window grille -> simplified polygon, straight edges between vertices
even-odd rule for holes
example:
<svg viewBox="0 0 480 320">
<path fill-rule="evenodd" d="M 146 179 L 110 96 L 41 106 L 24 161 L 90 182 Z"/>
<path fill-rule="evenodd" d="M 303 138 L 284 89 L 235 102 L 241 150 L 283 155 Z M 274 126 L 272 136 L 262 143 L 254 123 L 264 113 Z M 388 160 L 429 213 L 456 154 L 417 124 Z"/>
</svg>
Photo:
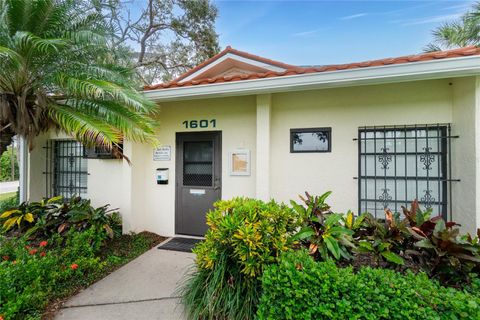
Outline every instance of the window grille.
<svg viewBox="0 0 480 320">
<path fill-rule="evenodd" d="M 62 196 L 67 199 L 77 196 L 85 196 L 87 192 L 87 179 L 88 175 L 87 164 L 87 159 L 84 158 L 84 148 L 82 144 L 76 141 L 70 140 L 48 140 L 46 148 L 46 197 L 58 196 Z"/>
<path fill-rule="evenodd" d="M 359 129 L 358 139 L 359 157 L 359 177 L 358 181 L 359 195 L 359 212 L 369 212 L 379 218 L 384 218 L 384 210 L 387 208 L 395 212 L 401 212 L 401 206 L 408 206 L 412 200 L 417 199 L 423 208 L 432 208 L 434 215 L 441 215 L 447 220 L 451 211 L 451 187 L 450 146 L 452 136 L 449 124 L 437 124 L 436 125 L 379 127 L 364 127 Z"/>
</svg>

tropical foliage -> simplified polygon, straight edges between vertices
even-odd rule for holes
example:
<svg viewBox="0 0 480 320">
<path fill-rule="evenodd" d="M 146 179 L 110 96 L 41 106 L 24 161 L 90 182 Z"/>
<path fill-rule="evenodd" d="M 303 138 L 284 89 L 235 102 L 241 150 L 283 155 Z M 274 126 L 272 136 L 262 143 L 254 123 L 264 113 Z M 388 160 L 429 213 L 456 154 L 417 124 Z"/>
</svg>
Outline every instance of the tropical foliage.
<svg viewBox="0 0 480 320">
<path fill-rule="evenodd" d="M 471 10 L 463 15 L 456 21 L 445 23 L 433 31 L 434 41 L 426 47 L 426 51 L 438 51 L 444 49 L 449 49 L 459 47 L 463 47 L 471 45 L 480 46 L 480 2 L 473 4 Z"/>
<path fill-rule="evenodd" d="M 301 229 L 294 237 L 295 240 L 300 240 L 302 244 L 308 247 L 310 254 L 316 256 L 321 259 L 326 260 L 332 257 L 338 260 L 339 258 L 350 259 L 352 258 L 348 250 L 355 247 L 352 241 L 353 230 L 345 226 L 341 221 L 343 218 L 342 214 L 337 214 L 330 211 L 330 206 L 325 203 L 326 198 L 332 193 L 328 192 L 320 196 L 312 196 L 306 192 L 306 198 L 301 197 L 306 206 L 304 207 L 293 201 L 291 203 L 296 212 L 302 217 L 303 225 Z"/>
<path fill-rule="evenodd" d="M 262 295 L 258 309 L 257 319 L 261 320 L 302 319 L 397 319 L 402 320 L 407 319 L 480 319 L 480 280 L 475 277 L 471 286 L 461 289 L 448 288 L 440 285 L 437 281 L 429 279 L 425 273 L 414 274 L 410 271 L 403 274 L 387 269 L 364 267 L 354 272 L 353 267 L 339 268 L 333 261 L 316 262 L 303 250 L 295 252 L 289 252 L 281 257 L 279 264 L 272 264 L 267 267 L 262 278 Z"/>
<path fill-rule="evenodd" d="M 220 201 L 215 204 L 215 210 L 210 211 L 207 215 L 207 223 L 210 227 L 203 242 L 196 246 L 193 252 L 197 254 L 196 263 L 197 268 L 188 277 L 181 290 L 182 297 L 189 319 L 253 319 L 260 292 L 260 279 L 264 269 L 267 265 L 276 263 L 280 253 L 290 248 L 293 240 L 291 236 L 298 226 L 299 219 L 293 210 L 285 205 L 279 204 L 272 201 L 267 203 L 257 200 L 241 198 L 236 198 L 228 201 Z"/>
<path fill-rule="evenodd" d="M 114 64 L 106 39 L 108 34 L 103 17 L 95 11 L 78 11 L 74 0 L 0 0 L 0 83 L 0 130 L 1 134 L 0 153 L 4 151 L 12 136 L 16 134 L 25 137 L 32 148 L 34 137 L 51 128 L 61 129 L 87 146 L 100 145 L 109 148 L 117 146 L 125 139 L 142 142 L 155 142 L 154 132 L 156 124 L 154 120 L 155 105 L 144 98 L 136 89 L 130 70 Z"/>
<path fill-rule="evenodd" d="M 90 200 L 83 199 L 75 197 L 66 201 L 60 197 L 55 197 L 48 199 L 44 199 L 38 202 L 25 202 L 6 211 L 0 214 L 0 222 L 3 226 L 3 231 L 12 234 L 25 234 L 32 239 L 49 237 L 56 233 L 62 234 L 71 229 L 82 231 L 92 227 L 107 234 L 111 238 L 121 234 L 121 219 L 117 210 L 109 210 L 107 205 L 97 208 L 91 206 Z"/>
<path fill-rule="evenodd" d="M 0 214 L 1 214 L 6 211 L 14 208 L 18 206 L 19 202 L 19 192 L 16 192 L 8 194 L 3 194 L 3 196 L 0 200 Z"/>
<path fill-rule="evenodd" d="M 154 237 L 149 234 L 125 235 L 110 240 L 105 231 L 92 227 L 79 232 L 73 228 L 61 234 L 57 233 L 48 238 L 30 240 L 26 237 L 4 237 L 0 235 L 0 318 L 6 319 L 41 319 L 50 317 L 42 317 L 46 306 L 54 300 L 64 298 L 70 295 L 100 279 L 116 268 L 130 261 L 158 243 L 159 237 Z"/>
<path fill-rule="evenodd" d="M 318 197 L 306 193 L 302 205 L 291 200 L 291 207 L 273 202 L 266 203 L 256 200 L 239 198 L 228 201 L 220 201 L 215 204 L 215 209 L 207 214 L 208 231 L 205 240 L 195 247 L 196 265 L 181 287 L 180 294 L 190 319 L 253 319 L 262 292 L 258 314 L 259 319 L 462 319 L 476 319 L 480 314 L 479 296 L 480 252 L 479 238 L 460 234 L 459 226 L 453 222 L 446 223 L 440 216 L 432 216 L 432 210 L 422 210 L 416 200 L 399 214 L 386 210 L 384 219 L 377 219 L 368 212 L 356 217 L 351 210 L 345 214 L 333 212 L 326 201 L 331 192 L 327 192 Z M 474 294 L 456 290 L 460 288 L 471 290 Z"/>
<path fill-rule="evenodd" d="M 364 213 L 356 218 L 351 211 L 346 214 L 333 213 L 329 206 L 325 201 L 331 192 L 327 192 L 320 196 L 312 196 L 306 192 L 306 198 L 301 197 L 305 205 L 300 205 L 292 201 L 292 205 L 302 219 L 302 227 L 293 238 L 303 245 L 318 262 L 333 259 L 340 265 L 353 265 L 357 268 L 365 266 L 389 268 L 401 271 L 408 269 L 415 271 L 423 271 L 433 278 L 439 279 L 443 284 L 454 285 L 459 283 L 470 282 L 470 273 L 475 272 L 480 272 L 480 247 L 479 240 L 480 232 L 475 238 L 467 234 L 461 236 L 459 226 L 454 222 L 445 222 L 441 216 L 432 217 L 432 209 L 422 211 L 417 201 L 413 201 L 410 208 L 403 207 L 402 214 L 394 213 L 387 209 L 385 213 L 385 219 L 379 220 L 369 213 Z"/>
<path fill-rule="evenodd" d="M 16 150 L 10 145 L 4 153 L 0 155 L 0 181 L 13 181 L 19 179 L 19 168 Z"/>
</svg>

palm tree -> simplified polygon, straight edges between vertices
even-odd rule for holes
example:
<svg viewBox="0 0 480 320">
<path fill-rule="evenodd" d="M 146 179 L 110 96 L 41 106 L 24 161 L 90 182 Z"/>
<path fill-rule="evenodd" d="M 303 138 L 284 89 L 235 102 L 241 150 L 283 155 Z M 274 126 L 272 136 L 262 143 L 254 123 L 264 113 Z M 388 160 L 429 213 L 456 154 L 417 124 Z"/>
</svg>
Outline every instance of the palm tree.
<svg viewBox="0 0 480 320">
<path fill-rule="evenodd" d="M 434 42 L 427 46 L 426 51 L 438 51 L 444 49 L 448 49 L 469 46 L 469 45 L 480 46 L 480 2 L 473 5 L 471 10 L 465 14 L 456 21 L 445 23 L 433 31 Z"/>
<path fill-rule="evenodd" d="M 116 146 L 124 139 L 141 142 L 155 142 L 155 105 L 137 92 L 130 71 L 114 64 L 111 54 L 106 45 L 106 32 L 99 14 L 76 11 L 75 0 L 0 0 L 0 154 L 4 151 L 14 135 L 20 135 L 28 141 L 31 147 L 36 136 L 51 129 L 60 129 L 88 146 L 99 145 L 109 148 Z"/>
</svg>

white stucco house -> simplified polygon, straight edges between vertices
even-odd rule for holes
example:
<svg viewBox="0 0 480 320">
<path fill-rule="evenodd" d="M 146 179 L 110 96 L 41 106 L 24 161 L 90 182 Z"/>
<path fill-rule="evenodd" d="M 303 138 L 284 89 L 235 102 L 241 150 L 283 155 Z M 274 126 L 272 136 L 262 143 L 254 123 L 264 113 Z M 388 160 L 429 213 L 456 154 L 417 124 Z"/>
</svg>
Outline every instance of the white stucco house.
<svg viewBox="0 0 480 320">
<path fill-rule="evenodd" d="M 32 200 L 55 194 L 69 196 L 76 194 L 90 198 L 95 205 L 109 204 L 119 208 L 123 216 L 126 232 L 148 230 L 167 236 L 178 234 L 201 235 L 206 231 L 205 214 L 215 200 L 243 196 L 287 202 L 305 191 L 315 194 L 333 191 L 329 201 L 335 211 L 370 212 L 382 217 L 385 206 L 397 211 L 416 197 L 422 205 L 447 218 L 461 223 L 465 231 L 471 231 L 480 226 L 480 50 L 476 47 L 349 64 L 301 67 L 270 60 L 227 47 L 224 51 L 171 82 L 145 88 L 144 95 L 158 103 L 160 128 L 157 136 L 162 146 L 156 150 L 151 146 L 124 141 L 124 152 L 132 163 L 110 158 L 108 154 L 93 150 L 84 150 L 80 144 L 66 137 L 51 133 L 38 138 L 28 158 L 28 197 Z"/>
</svg>

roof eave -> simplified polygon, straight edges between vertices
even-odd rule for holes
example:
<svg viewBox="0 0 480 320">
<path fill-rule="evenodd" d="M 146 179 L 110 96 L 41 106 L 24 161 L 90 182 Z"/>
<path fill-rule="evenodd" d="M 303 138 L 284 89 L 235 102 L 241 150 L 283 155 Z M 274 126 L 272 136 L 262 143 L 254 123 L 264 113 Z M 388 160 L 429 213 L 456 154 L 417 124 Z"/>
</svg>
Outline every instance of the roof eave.
<svg viewBox="0 0 480 320">
<path fill-rule="evenodd" d="M 151 90 L 144 91 L 145 96 L 157 102 L 165 101 L 182 100 L 256 94 L 282 92 L 353 86 L 375 84 L 446 78 L 476 75 L 480 75 L 480 56 L 470 56 L 457 58 L 443 59 L 383 66 L 341 70 L 337 71 L 312 73 L 250 80 L 245 80 L 210 84 Z"/>
</svg>

